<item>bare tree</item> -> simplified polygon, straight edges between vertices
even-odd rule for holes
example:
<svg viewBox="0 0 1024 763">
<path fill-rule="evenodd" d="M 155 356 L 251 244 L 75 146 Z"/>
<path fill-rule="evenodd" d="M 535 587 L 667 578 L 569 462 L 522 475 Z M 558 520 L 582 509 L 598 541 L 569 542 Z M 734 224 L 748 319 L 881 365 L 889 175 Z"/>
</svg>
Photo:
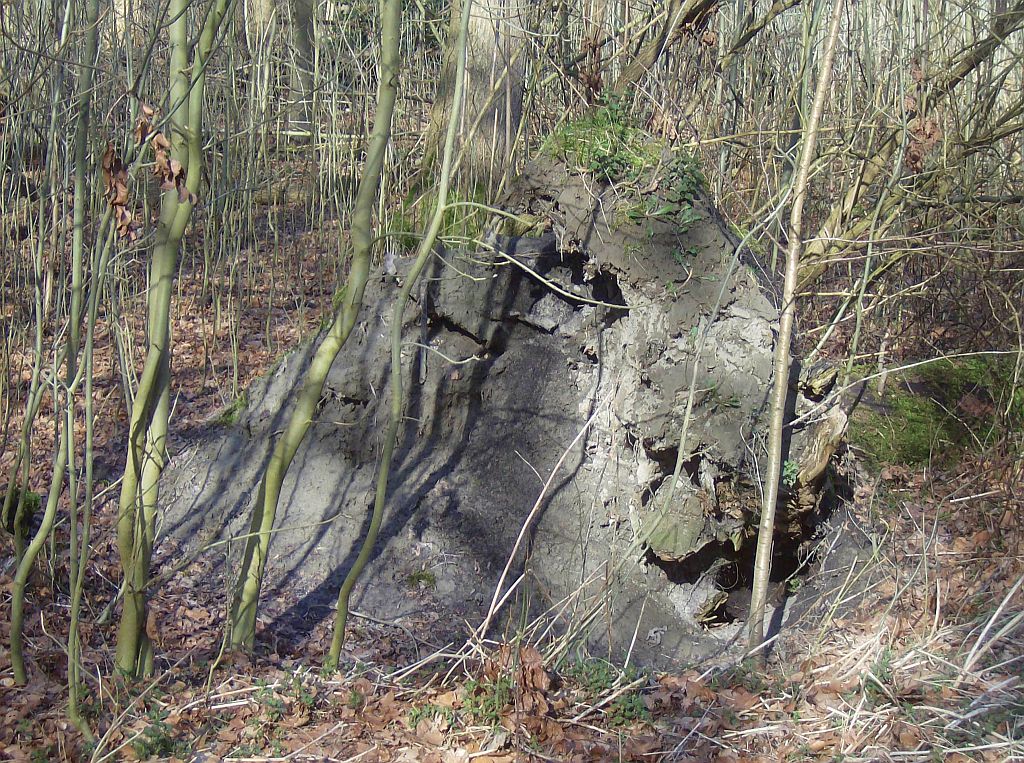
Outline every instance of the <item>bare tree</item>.
<svg viewBox="0 0 1024 763">
<path fill-rule="evenodd" d="M 215 0 L 197 39 L 189 39 L 189 0 L 170 0 L 167 11 L 170 52 L 170 81 L 167 112 L 169 139 L 166 183 L 170 187 L 163 193 L 154 249 L 151 257 L 147 331 L 148 346 L 145 364 L 131 411 L 128 448 L 120 498 L 118 522 L 118 545 L 123 571 L 123 606 L 118 635 L 116 660 L 119 670 L 134 677 L 151 673 L 153 661 L 152 644 L 146 630 L 146 593 L 154 541 L 160 477 L 167 460 L 166 442 L 170 407 L 170 314 L 173 279 L 177 269 L 179 249 L 196 200 L 202 174 L 202 148 L 205 75 L 220 25 L 228 9 L 229 0 Z"/>
<path fill-rule="evenodd" d="M 251 648 L 255 638 L 256 616 L 269 547 L 283 480 L 311 424 L 330 368 L 356 325 L 370 269 L 373 240 L 373 215 L 377 202 L 384 162 L 390 140 L 399 83 L 401 0 L 386 0 L 382 7 L 380 73 L 375 121 L 352 214 L 351 232 L 352 252 L 348 279 L 339 294 L 334 319 L 316 352 L 286 428 L 274 448 L 273 454 L 262 479 L 254 508 L 230 615 L 230 641 L 233 646 Z"/>
<path fill-rule="evenodd" d="M 796 311 L 797 284 L 802 244 L 802 220 L 810 172 L 814 156 L 820 121 L 831 77 L 832 67 L 844 4 L 841 0 L 834 0 L 828 35 L 810 116 L 806 124 L 798 170 L 793 192 L 793 202 L 789 225 L 789 247 L 786 258 L 783 297 L 778 336 L 776 340 L 773 387 L 770 402 L 770 432 L 768 440 L 768 462 L 755 561 L 753 586 L 748 624 L 748 647 L 752 650 L 760 648 L 764 640 L 764 615 L 771 569 L 775 512 L 783 466 L 782 449 L 787 397 L 790 384 L 790 348 Z M 763 648 L 758 654 L 763 662 Z"/>
<path fill-rule="evenodd" d="M 469 22 L 465 82 L 465 104 L 461 114 L 456 145 L 461 157 L 460 165 L 468 187 L 494 188 L 508 166 L 509 155 L 520 127 L 525 86 L 524 57 L 526 52 L 525 5 L 521 0 L 484 0 L 473 3 Z M 454 92 L 458 58 L 457 49 L 464 0 L 456 0 L 451 4 L 448 46 L 426 137 L 426 151 L 420 170 L 419 186 L 428 187 L 439 162 Z"/>
</svg>

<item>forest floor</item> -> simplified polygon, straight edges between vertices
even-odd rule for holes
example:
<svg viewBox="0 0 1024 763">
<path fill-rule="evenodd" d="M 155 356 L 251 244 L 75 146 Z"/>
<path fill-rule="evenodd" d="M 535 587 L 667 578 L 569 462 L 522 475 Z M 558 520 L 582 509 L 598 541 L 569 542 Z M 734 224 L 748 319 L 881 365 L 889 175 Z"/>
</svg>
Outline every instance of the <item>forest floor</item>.
<svg viewBox="0 0 1024 763">
<path fill-rule="evenodd" d="M 850 512 L 874 546 L 874 583 L 853 609 L 780 637 L 764 670 L 745 663 L 656 675 L 615 666 L 601 659 L 554 660 L 558 642 L 435 645 L 400 625 L 356 617 L 339 672 L 326 672 L 319 665 L 332 633 L 328 616 L 304 643 L 280 648 L 266 629 L 253 656 L 225 653 L 222 646 L 226 591 L 205 560 L 194 561 L 153 591 L 149 631 L 158 649 L 158 671 L 152 680 L 132 685 L 111 678 L 116 617 L 105 617 L 120 578 L 111 489 L 96 510 L 83 611 L 83 715 L 99 739 L 90 745 L 67 720 L 66 647 L 68 601 L 67 521 L 29 583 L 26 639 L 30 681 L 15 687 L 8 653 L 13 547 L 6 533 L 0 539 L 0 759 L 23 761 L 74 760 L 280 760 L 488 762 L 530 760 L 543 761 L 1024 760 L 1024 612 L 1021 587 L 1024 573 L 1024 463 L 1010 445 L 968 447 L 937 464 L 857 466 Z M 175 404 L 171 447 L 231 408 L 231 397 L 272 366 L 278 354 L 315 330 L 331 302 L 322 289 L 323 238 L 295 239 L 285 256 L 250 267 L 252 282 L 237 285 L 232 329 L 209 319 L 209 291 L 197 271 L 179 277 L 175 325 Z M 123 452 L 124 405 L 109 331 L 99 334 L 97 460 L 114 474 Z M 53 415 L 42 411 L 30 483 L 37 491 L 47 484 Z M 141 347 L 142 310 L 123 319 Z M 174 558 L 175 550 L 164 545 L 157 559 Z"/>
</svg>

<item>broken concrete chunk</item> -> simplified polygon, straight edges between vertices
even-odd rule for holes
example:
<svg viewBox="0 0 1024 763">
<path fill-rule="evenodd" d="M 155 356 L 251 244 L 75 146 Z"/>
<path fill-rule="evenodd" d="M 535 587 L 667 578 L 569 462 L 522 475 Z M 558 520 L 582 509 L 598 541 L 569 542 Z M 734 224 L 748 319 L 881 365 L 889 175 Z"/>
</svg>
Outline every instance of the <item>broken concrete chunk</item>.
<svg viewBox="0 0 1024 763">
<path fill-rule="evenodd" d="M 694 553 L 713 539 L 705 534 L 705 525 L 703 503 L 699 494 L 685 486 L 678 486 L 673 493 L 671 503 L 668 503 L 669 486 L 665 485 L 655 493 L 653 501 L 656 506 L 661 506 L 648 515 L 643 524 L 643 532 L 653 553 L 660 559 L 667 561 L 680 561 Z"/>
</svg>

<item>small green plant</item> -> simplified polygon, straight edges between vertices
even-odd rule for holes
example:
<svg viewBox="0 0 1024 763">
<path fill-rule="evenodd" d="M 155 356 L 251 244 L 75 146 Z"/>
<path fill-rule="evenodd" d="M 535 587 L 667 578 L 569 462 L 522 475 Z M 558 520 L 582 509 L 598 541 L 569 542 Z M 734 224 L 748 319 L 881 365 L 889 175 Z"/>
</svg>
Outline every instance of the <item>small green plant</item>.
<svg viewBox="0 0 1024 763">
<path fill-rule="evenodd" d="M 525 741 L 525 745 L 526 750 L 536 756 L 541 756 L 543 749 L 543 743 L 540 737 L 530 733 L 529 736 Z"/>
<path fill-rule="evenodd" d="M 735 409 L 740 407 L 742 403 L 737 394 L 725 395 L 718 390 L 717 385 L 711 389 L 709 395 L 710 405 L 713 411 L 717 411 L 723 408 Z"/>
<path fill-rule="evenodd" d="M 681 207 L 674 217 L 674 221 L 680 233 L 684 233 L 690 230 L 691 227 L 702 219 L 702 215 L 691 206 L 687 205 Z"/>
<path fill-rule="evenodd" d="M 422 720 L 432 720 L 436 719 L 444 726 L 453 726 L 456 720 L 456 714 L 452 708 L 439 705 L 432 703 L 427 704 L 413 708 L 409 715 L 408 721 L 411 728 L 415 729 Z"/>
<path fill-rule="evenodd" d="M 513 685 L 511 679 L 506 677 L 501 677 L 493 681 L 479 681 L 474 679 L 469 681 L 465 684 L 465 695 L 463 701 L 463 709 L 468 717 L 475 723 L 483 725 L 495 726 L 499 724 L 505 709 L 511 702 Z"/>
<path fill-rule="evenodd" d="M 315 691 L 304 682 L 302 673 L 297 672 L 291 676 L 289 687 L 289 692 L 301 705 L 310 710 L 314 709 L 317 703 L 317 696 Z"/>
<path fill-rule="evenodd" d="M 143 760 L 151 758 L 186 757 L 190 752 L 190 746 L 187 741 L 173 739 L 173 728 L 165 722 L 166 712 L 160 711 L 150 711 L 149 716 L 151 721 L 138 737 L 130 743 L 138 759 Z"/>
<path fill-rule="evenodd" d="M 861 678 L 865 696 L 873 704 L 885 703 L 889 701 L 889 696 L 885 687 L 891 685 L 893 679 L 892 668 L 892 661 L 894 654 L 893 649 L 887 648 L 880 653 L 869 674 Z"/>
<path fill-rule="evenodd" d="M 262 696 L 258 695 L 258 700 L 263 711 L 265 718 L 273 723 L 279 721 L 285 716 L 287 709 L 287 703 L 284 698 L 277 696 L 272 690 L 266 689 Z"/>
<path fill-rule="evenodd" d="M 436 575 L 432 572 L 428 570 L 420 570 L 409 575 L 406 580 L 408 586 L 413 589 L 427 588 L 432 589 L 436 587 L 437 582 Z"/>
<path fill-rule="evenodd" d="M 791 488 L 795 486 L 799 478 L 800 466 L 796 460 L 787 459 L 783 465 L 781 480 L 784 485 Z"/>
<path fill-rule="evenodd" d="M 643 676 L 642 672 L 631 666 L 621 670 L 611 663 L 601 659 L 581 659 L 562 670 L 564 676 L 579 685 L 580 690 L 591 700 L 597 700 L 614 692 L 617 687 L 630 684 Z M 634 722 L 650 720 L 650 715 L 639 690 L 631 690 L 621 694 L 609 703 L 606 709 L 606 716 L 613 725 L 627 725 Z"/>
<path fill-rule="evenodd" d="M 641 261 L 644 255 L 644 247 L 635 243 L 628 243 L 624 246 L 623 251 L 627 258 L 637 261 Z"/>
<path fill-rule="evenodd" d="M 697 159 L 687 152 L 678 152 L 667 169 L 665 185 L 669 188 L 665 195 L 670 202 L 692 204 L 698 191 L 706 184 Z"/>
<path fill-rule="evenodd" d="M 621 227 L 628 224 L 644 226 L 644 232 L 648 238 L 654 238 L 658 231 L 653 223 L 660 223 L 664 232 L 679 236 L 685 234 L 697 223 L 703 220 L 704 216 L 694 205 L 699 190 L 705 183 L 695 158 L 685 153 L 677 153 L 664 169 L 655 171 L 657 178 L 657 191 L 644 193 L 631 199 L 625 198 L 616 207 L 616 226 Z M 681 266 L 686 267 L 685 257 L 698 255 L 698 248 L 692 245 L 685 248 L 678 246 L 672 253 L 673 259 Z"/>
<path fill-rule="evenodd" d="M 349 708 L 356 711 L 360 710 L 366 705 L 366 699 L 362 692 L 354 688 L 353 687 L 350 691 L 347 702 Z"/>
<path fill-rule="evenodd" d="M 619 726 L 629 725 L 638 721 L 647 722 L 651 720 L 650 713 L 640 692 L 627 692 L 615 698 L 607 708 L 607 718 L 612 725 Z"/>
<path fill-rule="evenodd" d="M 247 393 L 243 392 L 216 416 L 215 423 L 222 426 L 230 426 L 237 423 L 241 415 L 246 409 L 249 403 Z"/>
<path fill-rule="evenodd" d="M 670 201 L 655 195 L 651 195 L 623 206 L 619 214 L 627 221 L 635 224 L 646 223 L 645 234 L 652 239 L 657 232 L 650 221 L 658 221 L 671 224 L 675 234 L 684 234 L 696 223 L 703 219 L 701 214 L 687 201 Z M 696 246 L 685 250 L 679 249 L 680 255 L 685 251 L 696 254 Z M 624 221 L 620 219 L 619 224 Z"/>
<path fill-rule="evenodd" d="M 685 248 L 677 247 L 672 250 L 671 255 L 674 261 L 679 265 L 685 268 L 688 264 L 687 260 L 694 258 L 698 255 L 699 251 L 697 246 L 690 246 Z"/>
<path fill-rule="evenodd" d="M 596 695 L 610 692 L 620 677 L 620 672 L 611 662 L 595 658 L 577 661 L 563 670 L 564 675 L 579 684 L 582 689 L 589 694 Z M 636 677 L 635 671 L 629 668 L 632 678 L 627 678 L 627 682 Z"/>
<path fill-rule="evenodd" d="M 659 184 L 661 189 L 657 197 L 650 197 L 647 203 L 650 217 L 661 219 L 671 222 L 679 234 L 684 234 L 703 218 L 694 206 L 697 194 L 705 182 L 696 158 L 685 152 L 679 152 L 671 161 L 665 171 L 665 176 Z M 691 246 L 692 253 L 696 255 L 696 248 Z"/>
</svg>

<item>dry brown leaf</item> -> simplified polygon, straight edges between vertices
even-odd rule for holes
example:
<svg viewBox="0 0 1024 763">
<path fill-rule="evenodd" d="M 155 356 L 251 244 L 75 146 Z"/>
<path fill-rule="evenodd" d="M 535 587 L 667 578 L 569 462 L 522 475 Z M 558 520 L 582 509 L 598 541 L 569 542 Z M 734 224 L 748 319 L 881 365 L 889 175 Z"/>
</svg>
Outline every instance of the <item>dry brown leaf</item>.
<svg viewBox="0 0 1024 763">
<path fill-rule="evenodd" d="M 807 749 L 812 752 L 820 752 L 824 750 L 834 748 L 838 742 L 838 738 L 834 732 L 827 732 L 821 735 L 806 744 Z"/>
<path fill-rule="evenodd" d="M 438 695 L 431 700 L 433 704 L 443 707 L 454 708 L 460 706 L 460 697 L 458 692 L 454 690 L 450 690 Z"/>
<path fill-rule="evenodd" d="M 720 692 L 720 696 L 730 705 L 735 709 L 741 711 L 748 710 L 756 706 L 760 703 L 760 698 L 756 695 L 740 687 L 725 689 Z"/>
<path fill-rule="evenodd" d="M 415 730 L 419 741 L 423 744 L 439 747 L 443 744 L 445 736 L 433 719 L 423 718 L 418 723 Z"/>
<path fill-rule="evenodd" d="M 896 733 L 896 737 L 902 750 L 909 751 L 917 748 L 921 740 L 920 729 L 913 725 L 901 722 L 897 726 Z"/>
</svg>

